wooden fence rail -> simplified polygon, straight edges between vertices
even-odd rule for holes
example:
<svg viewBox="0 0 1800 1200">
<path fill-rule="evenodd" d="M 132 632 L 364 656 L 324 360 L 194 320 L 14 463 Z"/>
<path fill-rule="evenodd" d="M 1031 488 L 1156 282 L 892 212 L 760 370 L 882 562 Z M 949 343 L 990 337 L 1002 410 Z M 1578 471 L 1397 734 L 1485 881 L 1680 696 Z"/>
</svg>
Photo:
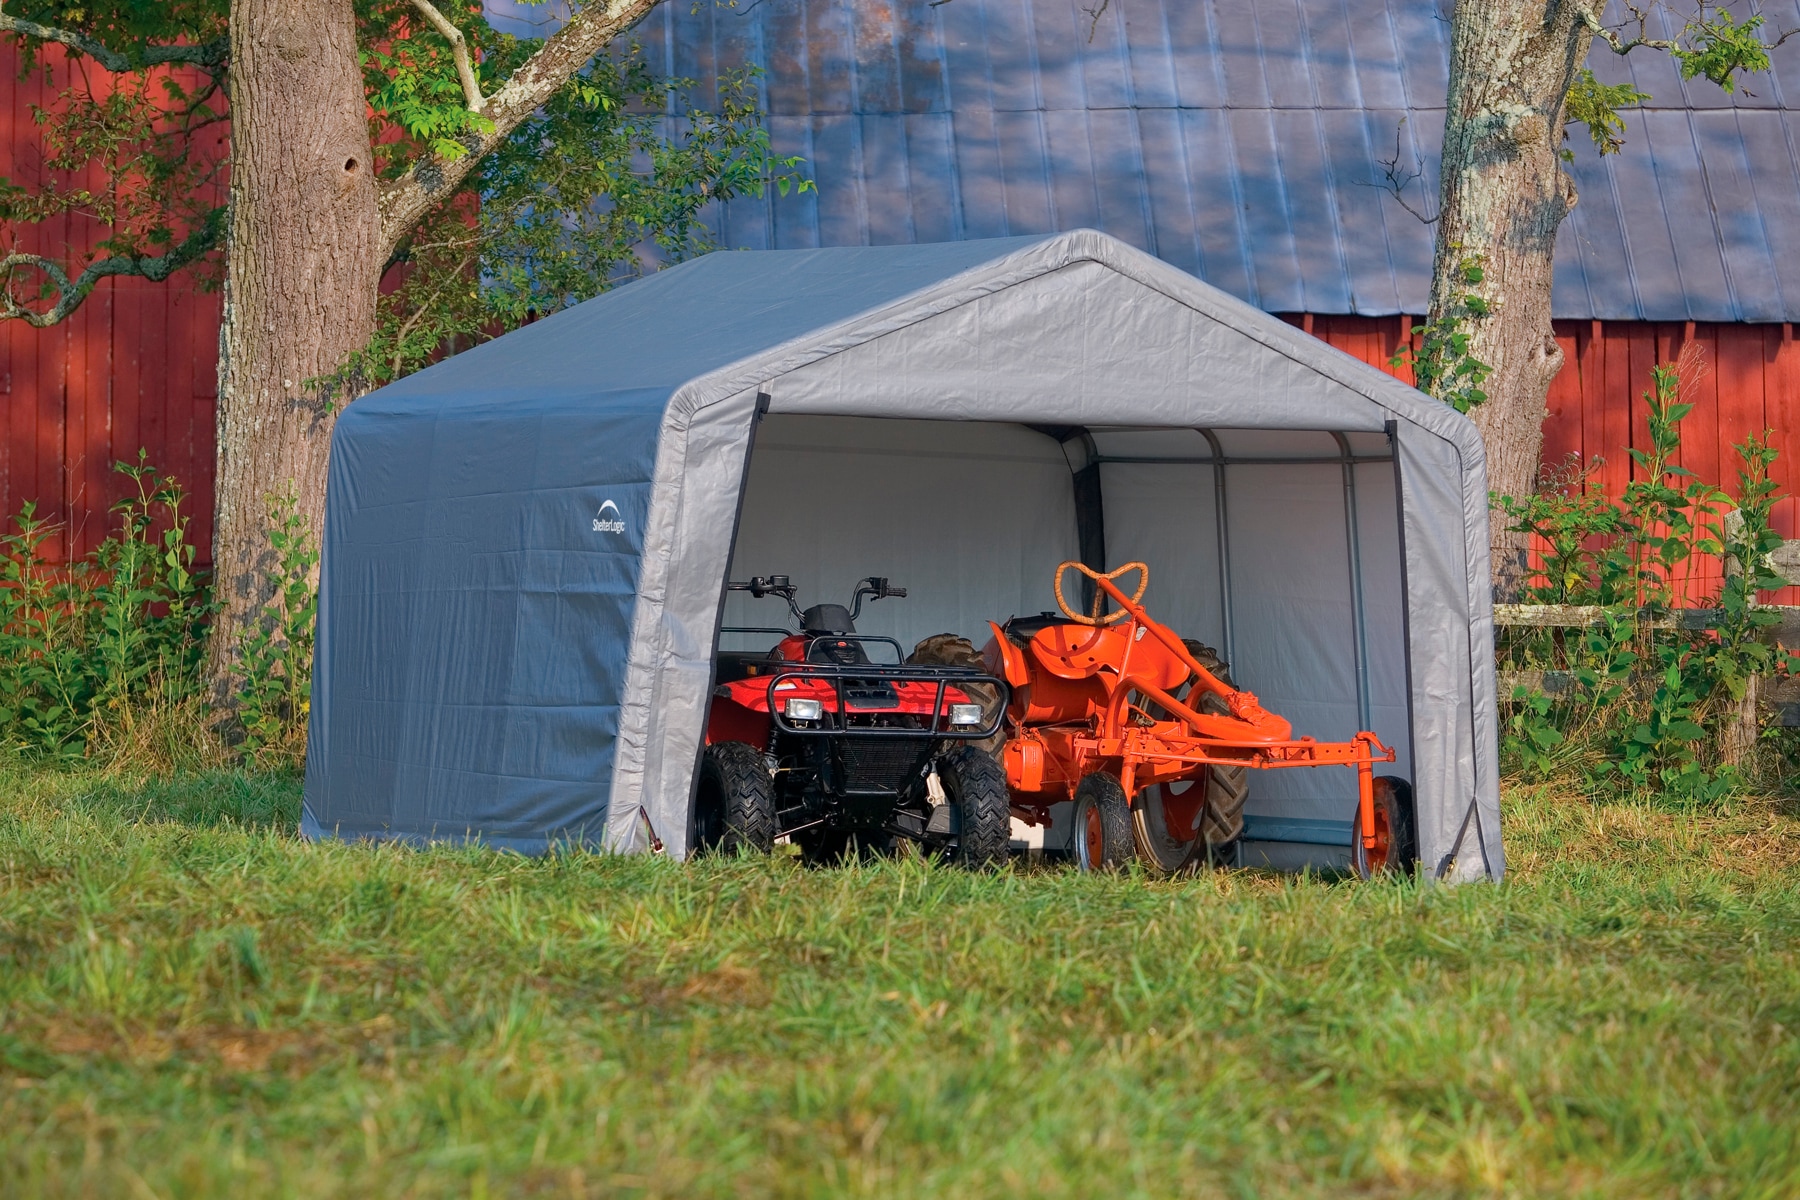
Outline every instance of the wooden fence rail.
<svg viewBox="0 0 1800 1200">
<path fill-rule="evenodd" d="M 1754 744 L 1759 726 L 1758 709 L 1767 707 L 1776 725 L 1800 728 L 1800 678 L 1784 675 L 1771 680 L 1752 676 L 1743 699 L 1720 733 L 1721 756 L 1728 762 L 1739 762 Z M 1603 625 L 1608 609 L 1597 605 L 1494 605 L 1496 628 L 1591 628 Z M 1572 672 L 1550 669 L 1502 670 L 1497 674 L 1502 699 L 1510 698 L 1520 688 L 1555 696 L 1571 691 L 1577 685 Z M 1686 608 L 1659 611 L 1640 610 L 1640 622 L 1652 629 L 1702 631 L 1711 628 L 1722 610 L 1714 608 Z M 1768 636 L 1786 648 L 1800 649 L 1800 606 L 1762 606 L 1779 615 L 1780 621 L 1768 627 Z"/>
</svg>

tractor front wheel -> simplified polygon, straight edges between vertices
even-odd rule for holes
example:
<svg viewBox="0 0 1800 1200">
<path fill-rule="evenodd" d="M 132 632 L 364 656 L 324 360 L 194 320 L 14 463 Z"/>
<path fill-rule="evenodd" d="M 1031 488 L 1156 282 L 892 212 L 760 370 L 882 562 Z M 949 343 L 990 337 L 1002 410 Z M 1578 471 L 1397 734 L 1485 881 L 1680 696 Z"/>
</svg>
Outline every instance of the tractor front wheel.
<svg viewBox="0 0 1800 1200">
<path fill-rule="evenodd" d="M 746 743 L 726 742 L 708 746 L 702 758 L 694 811 L 692 843 L 695 852 L 767 854 L 772 850 L 777 828 L 772 777 L 760 753 Z"/>
<path fill-rule="evenodd" d="M 1076 862 L 1081 871 L 1115 870 L 1124 866 L 1134 856 L 1133 817 L 1121 783 L 1110 774 L 1095 772 L 1085 777 L 1078 786 L 1074 800 L 1072 850 Z"/>
<path fill-rule="evenodd" d="M 1374 779 L 1374 831 L 1373 846 L 1365 846 L 1361 806 L 1357 804 L 1352 833 L 1352 863 L 1358 875 L 1365 880 L 1382 874 L 1410 875 L 1417 866 L 1416 814 L 1410 783 L 1402 778 L 1385 776 Z"/>
</svg>

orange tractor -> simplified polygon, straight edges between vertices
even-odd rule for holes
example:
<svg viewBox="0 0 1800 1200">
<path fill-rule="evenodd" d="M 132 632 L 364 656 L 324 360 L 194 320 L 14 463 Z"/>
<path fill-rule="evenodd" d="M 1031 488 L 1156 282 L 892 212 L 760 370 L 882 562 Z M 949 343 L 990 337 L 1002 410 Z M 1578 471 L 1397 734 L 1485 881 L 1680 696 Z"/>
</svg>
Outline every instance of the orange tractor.
<svg viewBox="0 0 1800 1200">
<path fill-rule="evenodd" d="M 1357 772 L 1358 798 L 1352 841 L 1352 861 L 1363 876 L 1404 867 L 1415 856 L 1410 787 L 1402 779 L 1374 776 L 1373 764 L 1393 762 L 1396 754 L 1369 731 L 1337 743 L 1294 737 L 1290 723 L 1218 677 L 1221 666 L 1199 642 L 1187 642 L 1151 617 L 1139 603 L 1148 585 L 1148 567 L 1135 561 L 1105 575 L 1073 561 L 1058 566 L 1054 587 L 1060 612 L 991 626 L 994 636 L 983 654 L 989 671 L 1010 684 L 1003 758 L 1014 816 L 1031 824 L 1049 826 L 1051 805 L 1074 800 L 1072 850 L 1082 870 L 1118 867 L 1135 854 L 1154 872 L 1172 873 L 1239 834 L 1246 770 L 1347 766 Z M 1092 614 L 1076 613 L 1063 596 L 1063 578 L 1073 568 L 1096 585 Z M 1132 571 L 1140 575 L 1135 594 L 1127 596 L 1115 581 Z M 1107 597 L 1119 606 L 1105 614 Z"/>
</svg>

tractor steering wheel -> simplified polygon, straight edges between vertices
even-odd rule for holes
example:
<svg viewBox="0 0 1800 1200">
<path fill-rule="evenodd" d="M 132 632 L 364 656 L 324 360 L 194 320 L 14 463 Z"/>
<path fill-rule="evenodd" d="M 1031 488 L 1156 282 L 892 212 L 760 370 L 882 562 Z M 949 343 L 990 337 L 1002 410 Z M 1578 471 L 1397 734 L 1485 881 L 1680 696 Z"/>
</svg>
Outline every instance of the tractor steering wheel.
<svg viewBox="0 0 1800 1200">
<path fill-rule="evenodd" d="M 1078 561 L 1065 561 L 1057 568 L 1054 581 L 1054 590 L 1058 606 L 1064 616 L 1076 623 L 1092 626 L 1105 626 L 1117 623 L 1130 615 L 1124 608 L 1102 616 L 1107 593 L 1097 587 L 1095 591 L 1093 615 L 1085 615 L 1075 612 L 1067 602 L 1063 590 L 1063 576 L 1071 568 L 1094 580 L 1114 580 L 1132 571 L 1140 572 L 1140 578 L 1136 591 L 1131 598 L 1131 603 L 1135 605 L 1141 600 L 1147 588 L 1148 570 L 1147 564 L 1135 561 L 1129 562 L 1109 573 L 1098 572 Z"/>
</svg>

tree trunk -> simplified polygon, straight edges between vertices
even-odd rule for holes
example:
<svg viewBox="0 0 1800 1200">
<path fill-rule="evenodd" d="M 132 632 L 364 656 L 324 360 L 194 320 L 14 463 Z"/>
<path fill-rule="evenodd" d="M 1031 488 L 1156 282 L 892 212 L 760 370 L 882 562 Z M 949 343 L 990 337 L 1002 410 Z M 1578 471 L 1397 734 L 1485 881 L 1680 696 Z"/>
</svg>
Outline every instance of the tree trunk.
<svg viewBox="0 0 1800 1200">
<path fill-rule="evenodd" d="M 266 497 L 292 489 L 314 543 L 319 544 L 333 398 L 307 382 L 337 371 L 374 333 L 382 235 L 351 0 L 231 0 L 231 173 L 225 321 L 221 332 L 217 418 L 217 519 L 214 546 L 215 591 L 219 604 L 209 664 L 216 698 L 230 703 L 230 673 L 246 631 L 273 594 Z"/>
<path fill-rule="evenodd" d="M 1490 314 L 1468 320 L 1469 354 L 1492 369 L 1484 387 L 1489 398 L 1470 413 L 1484 437 L 1491 489 L 1506 496 L 1527 496 L 1536 485 L 1548 388 L 1564 362 L 1550 323 L 1553 252 L 1558 227 L 1577 199 L 1560 160 L 1565 98 L 1587 56 L 1600 3 L 1595 0 L 1457 0 L 1454 15 L 1431 309 L 1433 318 L 1458 308 L 1462 296 L 1473 292 L 1488 303 Z M 1525 543 L 1498 519 L 1491 526 L 1496 586 L 1503 597 L 1514 594 L 1523 578 Z M 1477 285 L 1464 282 L 1463 263 L 1477 261 L 1484 275 Z"/>
</svg>

